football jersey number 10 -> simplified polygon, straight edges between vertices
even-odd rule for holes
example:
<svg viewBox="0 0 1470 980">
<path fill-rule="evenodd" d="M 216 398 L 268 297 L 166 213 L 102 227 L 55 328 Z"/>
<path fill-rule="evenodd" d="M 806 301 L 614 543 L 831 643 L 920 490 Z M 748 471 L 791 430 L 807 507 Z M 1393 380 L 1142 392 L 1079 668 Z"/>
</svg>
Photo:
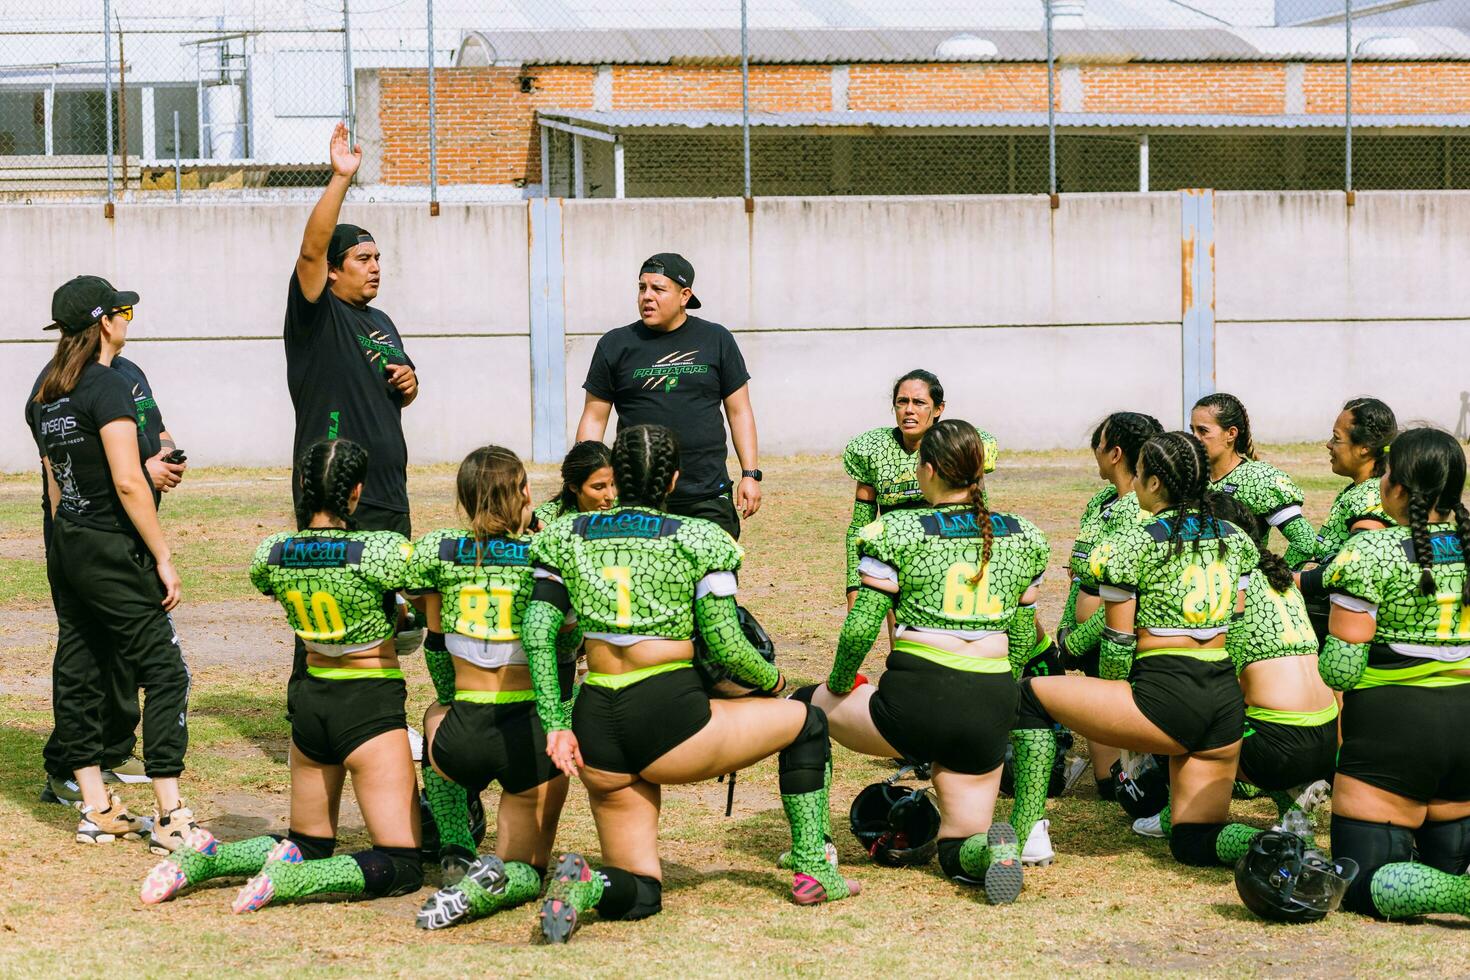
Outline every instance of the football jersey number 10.
<svg viewBox="0 0 1470 980">
<path fill-rule="evenodd" d="M 310 614 L 307 609 L 304 594 L 297 590 L 290 590 L 284 595 L 294 614 L 299 627 L 297 631 L 302 639 L 318 642 L 339 640 L 346 636 L 347 630 L 338 603 L 330 593 L 322 591 L 312 592 Z"/>
</svg>

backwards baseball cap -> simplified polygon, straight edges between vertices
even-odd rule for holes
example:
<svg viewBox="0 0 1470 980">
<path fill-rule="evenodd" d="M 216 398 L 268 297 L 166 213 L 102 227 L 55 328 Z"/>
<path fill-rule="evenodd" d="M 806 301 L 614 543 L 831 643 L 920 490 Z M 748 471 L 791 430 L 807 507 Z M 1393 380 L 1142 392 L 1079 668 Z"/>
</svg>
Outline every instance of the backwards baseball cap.
<svg viewBox="0 0 1470 980">
<path fill-rule="evenodd" d="M 334 229 L 330 242 L 328 257 L 330 262 L 336 263 L 345 252 L 359 244 L 374 242 L 372 235 L 364 229 L 358 226 L 350 224 L 337 224 Z"/>
<path fill-rule="evenodd" d="M 691 264 L 682 256 L 676 253 L 658 253 L 645 260 L 639 274 L 650 273 L 664 275 L 683 287 L 692 289 L 695 273 Z M 691 294 L 687 309 L 697 309 L 702 305 L 698 298 Z"/>
<path fill-rule="evenodd" d="M 81 275 L 65 283 L 53 293 L 51 312 L 53 322 L 42 329 L 59 329 L 68 334 L 80 333 L 99 321 L 102 316 L 122 307 L 131 307 L 139 301 L 139 295 L 134 292 L 116 290 L 109 281 L 97 276 Z"/>
</svg>

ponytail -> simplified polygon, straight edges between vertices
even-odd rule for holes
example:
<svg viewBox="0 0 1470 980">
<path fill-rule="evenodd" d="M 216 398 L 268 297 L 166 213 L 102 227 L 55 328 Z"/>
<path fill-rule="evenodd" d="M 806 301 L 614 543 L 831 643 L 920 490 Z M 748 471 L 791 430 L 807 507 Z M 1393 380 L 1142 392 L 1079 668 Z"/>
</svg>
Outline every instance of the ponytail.
<svg viewBox="0 0 1470 980">
<path fill-rule="evenodd" d="M 73 391 L 87 365 L 98 360 L 101 350 L 101 325 L 99 321 L 76 333 L 63 333 L 59 340 L 53 357 L 43 376 L 34 401 L 43 404 L 55 401 Z"/>
<path fill-rule="evenodd" d="M 1422 427 L 1403 431 L 1390 445 L 1387 481 L 1407 491 L 1410 535 L 1420 573 L 1418 588 L 1426 596 L 1435 594 L 1436 587 L 1431 568 L 1434 559 L 1428 528 L 1430 510 L 1452 514 L 1464 561 L 1470 561 L 1470 515 L 1462 500 L 1466 477 L 1466 460 L 1463 450 L 1452 435 L 1437 429 Z M 1462 604 L 1470 608 L 1470 574 L 1461 589 Z"/>
<path fill-rule="evenodd" d="M 306 527 L 316 513 L 326 513 L 345 523 L 349 517 L 349 504 L 353 489 L 365 479 L 369 452 L 357 444 L 345 439 L 320 440 L 308 448 L 300 462 L 301 481 L 297 515 L 300 526 Z"/>
<path fill-rule="evenodd" d="M 937 422 L 923 435 L 918 452 L 918 463 L 930 465 L 938 478 L 951 488 L 967 490 L 969 503 L 974 509 L 982 540 L 982 548 L 979 565 L 975 574 L 968 581 L 971 586 L 979 584 L 992 557 L 994 536 L 990 513 L 986 505 L 983 482 L 984 466 L 984 446 L 974 426 L 962 420 L 946 419 Z"/>
</svg>

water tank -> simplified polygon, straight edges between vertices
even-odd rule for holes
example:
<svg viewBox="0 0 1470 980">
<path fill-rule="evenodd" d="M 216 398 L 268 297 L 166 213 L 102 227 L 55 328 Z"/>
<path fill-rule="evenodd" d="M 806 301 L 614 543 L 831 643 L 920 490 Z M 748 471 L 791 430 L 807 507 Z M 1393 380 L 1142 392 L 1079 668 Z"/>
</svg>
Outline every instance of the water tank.
<svg viewBox="0 0 1470 980">
<path fill-rule="evenodd" d="M 945 39 L 936 46 L 935 53 L 936 58 L 948 60 L 964 60 L 992 58 L 998 55 L 998 49 L 993 41 L 971 34 L 958 34 Z"/>
</svg>

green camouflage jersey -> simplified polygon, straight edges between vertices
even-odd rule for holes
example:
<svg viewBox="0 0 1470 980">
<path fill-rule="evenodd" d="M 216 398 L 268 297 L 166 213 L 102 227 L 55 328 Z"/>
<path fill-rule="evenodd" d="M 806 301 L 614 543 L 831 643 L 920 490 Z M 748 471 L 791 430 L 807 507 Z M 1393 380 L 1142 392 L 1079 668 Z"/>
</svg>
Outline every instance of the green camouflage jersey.
<svg viewBox="0 0 1470 980">
<path fill-rule="evenodd" d="M 1259 552 L 1244 531 L 1224 520 L 1205 522 L 1194 516 L 1187 517 L 1179 531 L 1183 550 L 1173 555 L 1169 539 L 1178 518 L 1174 511 L 1167 511 L 1105 535 L 1093 548 L 1091 566 L 1099 575 L 1100 591 L 1105 601 L 1138 600 L 1135 627 L 1164 635 L 1188 635 L 1201 640 L 1226 632 L 1243 578 L 1255 569 Z"/>
<path fill-rule="evenodd" d="M 620 507 L 557 521 L 532 539 L 531 553 L 537 574 L 563 581 L 581 626 L 587 636 L 612 635 L 689 639 L 694 632 L 694 600 L 711 589 L 706 577 L 732 574 L 741 564 L 744 552 L 728 534 L 712 522 L 697 518 L 675 517 L 646 508 Z"/>
<path fill-rule="evenodd" d="M 900 625 L 922 629 L 987 632 L 1006 630 L 1028 588 L 1039 580 L 1049 561 L 1049 545 L 1043 532 L 1031 522 L 1012 514 L 994 513 L 990 517 L 993 539 L 991 560 L 976 584 L 971 584 L 982 556 L 983 538 L 975 511 L 967 505 L 949 505 L 926 510 L 903 510 L 885 515 L 859 532 L 860 572 L 865 576 L 896 581 L 900 588 L 895 604 L 895 619 Z"/>
<path fill-rule="evenodd" d="M 873 487 L 876 492 L 878 508 L 882 511 L 904 507 L 927 507 L 926 502 L 919 491 L 916 474 L 917 452 L 906 451 L 899 428 L 890 427 L 870 430 L 850 440 L 843 453 L 844 470 L 858 483 Z M 998 450 L 995 438 L 987 432 L 977 429 L 984 448 L 984 472 L 989 473 L 995 469 Z"/>
<path fill-rule="evenodd" d="M 1278 528 L 1289 545 L 1284 558 L 1294 568 L 1311 558 L 1316 552 L 1315 532 L 1302 514 L 1303 494 L 1291 477 L 1274 466 L 1263 461 L 1246 459 L 1218 480 L 1209 481 L 1208 490 L 1233 497 L 1246 506 L 1257 518 L 1258 538 L 1265 546 L 1271 526 Z"/>
<path fill-rule="evenodd" d="M 1245 611 L 1231 621 L 1227 637 L 1227 648 L 1238 674 L 1252 663 L 1285 657 L 1316 655 L 1319 647 L 1302 594 L 1295 586 L 1288 586 L 1285 592 L 1277 592 L 1270 585 L 1265 575 L 1258 571 L 1251 575 L 1246 591 Z"/>
<path fill-rule="evenodd" d="M 405 537 L 390 531 L 349 531 L 338 529 L 311 529 L 276 533 L 262 542 L 255 552 L 250 571 L 251 584 L 263 594 L 276 598 L 285 610 L 290 625 L 307 645 L 365 649 L 395 633 L 395 612 L 393 593 L 405 586 L 412 546 Z"/>
<path fill-rule="evenodd" d="M 1381 521 L 1386 527 L 1395 524 L 1382 507 L 1380 485 L 1378 478 L 1370 478 L 1362 482 L 1348 485 L 1339 492 L 1332 503 L 1328 516 L 1317 533 L 1315 559 L 1322 564 L 1330 562 L 1352 535 L 1354 523 L 1364 520 Z"/>
<path fill-rule="evenodd" d="M 469 530 L 445 529 L 433 531 L 416 542 L 408 568 L 406 591 L 417 594 L 439 594 L 441 601 L 439 632 L 497 643 L 519 641 L 520 625 L 534 586 L 530 555 L 531 536 L 494 536 L 480 542 Z"/>
<path fill-rule="evenodd" d="M 1147 515 L 1143 514 L 1134 491 L 1118 497 L 1115 488 L 1109 486 L 1089 500 L 1088 509 L 1096 508 L 1089 519 L 1089 511 L 1084 511 L 1079 538 L 1074 544 L 1069 566 L 1083 585 L 1095 591 L 1099 581 L 1099 570 L 1094 567 L 1091 559 L 1094 546 L 1102 538 L 1119 530 L 1141 523 Z"/>
<path fill-rule="evenodd" d="M 1438 524 L 1428 527 L 1435 595 L 1424 595 L 1419 589 L 1420 572 L 1409 528 L 1400 526 L 1363 532 L 1354 536 L 1326 568 L 1324 584 L 1339 605 L 1376 614 L 1376 627 L 1368 665 L 1370 676 L 1382 677 L 1435 662 L 1441 670 L 1450 668 L 1448 661 L 1470 659 L 1470 610 L 1461 603 L 1462 588 L 1467 572 L 1462 546 L 1453 524 Z M 1374 670 L 1389 672 L 1374 676 Z"/>
</svg>

